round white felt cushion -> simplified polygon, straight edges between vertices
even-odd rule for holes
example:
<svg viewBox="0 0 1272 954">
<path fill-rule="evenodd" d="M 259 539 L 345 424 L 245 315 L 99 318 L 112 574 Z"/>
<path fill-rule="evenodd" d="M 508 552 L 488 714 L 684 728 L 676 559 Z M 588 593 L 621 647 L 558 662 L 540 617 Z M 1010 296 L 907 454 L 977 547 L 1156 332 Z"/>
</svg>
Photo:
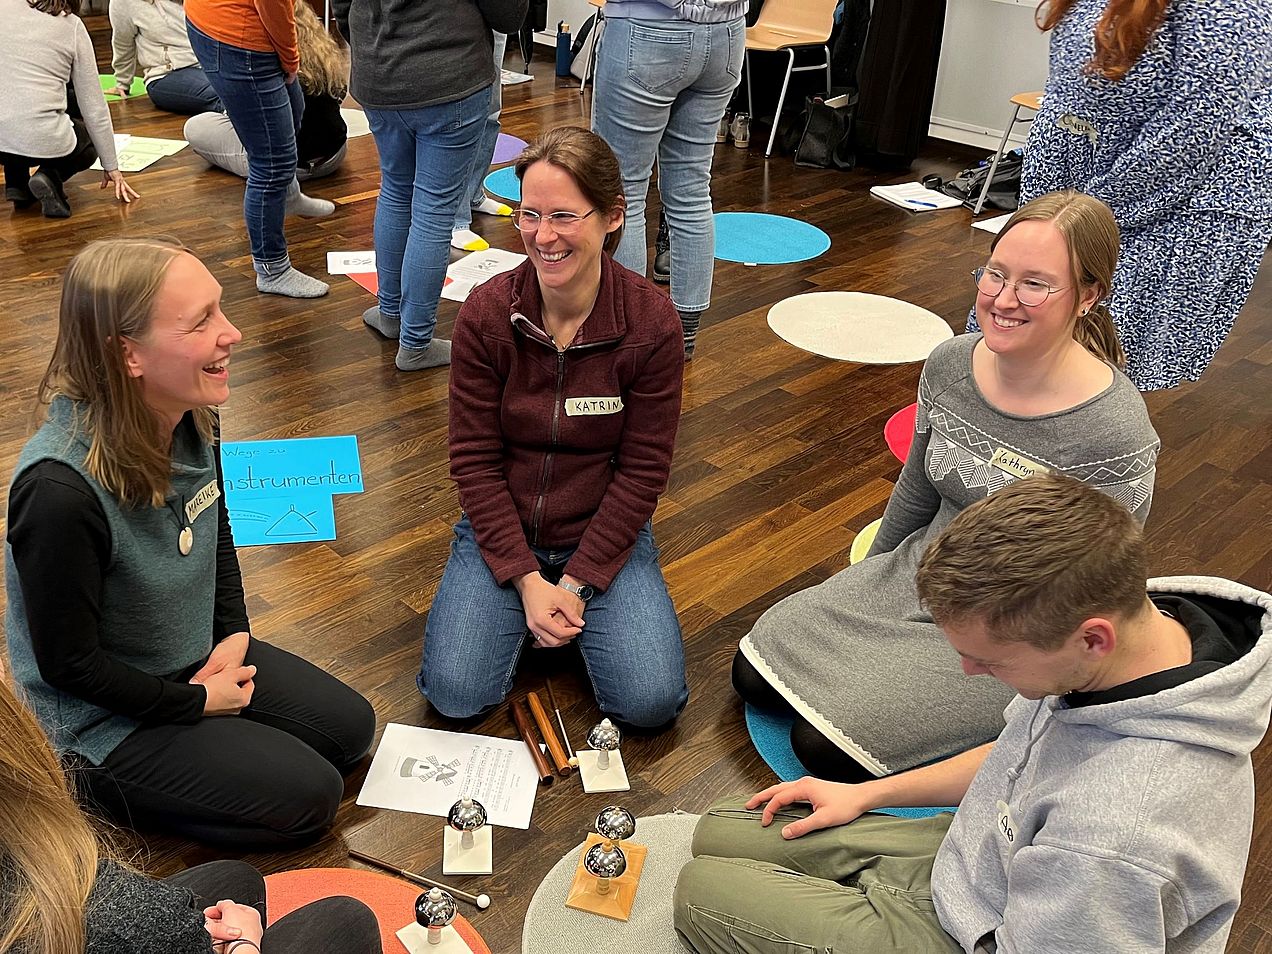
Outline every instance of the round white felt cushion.
<svg viewBox="0 0 1272 954">
<path fill-rule="evenodd" d="M 684 954 L 672 924 L 672 895 L 680 869 L 691 859 L 691 840 L 699 815 L 676 813 L 637 818 L 637 831 L 631 840 L 649 848 L 629 921 L 622 922 L 564 906 L 575 873 L 582 844 L 565 855 L 548 873 L 530 901 L 523 932 L 521 954 Z"/>
<path fill-rule="evenodd" d="M 911 303 L 883 296 L 856 292 L 815 292 L 795 296 L 779 302 L 768 311 L 768 323 L 775 333 L 794 346 L 825 357 L 862 363 L 891 364 L 925 360 L 936 346 L 954 335 L 949 325 L 937 315 Z"/>
<path fill-rule="evenodd" d="M 340 113 L 347 126 L 347 138 L 355 138 L 370 134 L 370 128 L 369 121 L 364 111 L 360 109 L 341 108 Z"/>
</svg>

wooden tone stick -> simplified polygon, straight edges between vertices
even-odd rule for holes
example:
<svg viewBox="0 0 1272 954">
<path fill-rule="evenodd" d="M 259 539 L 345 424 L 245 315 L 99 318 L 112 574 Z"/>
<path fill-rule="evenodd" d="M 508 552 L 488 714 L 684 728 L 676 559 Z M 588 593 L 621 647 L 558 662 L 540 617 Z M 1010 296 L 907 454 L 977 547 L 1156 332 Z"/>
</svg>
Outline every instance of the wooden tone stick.
<svg viewBox="0 0 1272 954">
<path fill-rule="evenodd" d="M 539 747 L 535 730 L 525 703 L 521 699 L 509 704 L 509 710 L 514 724 L 520 736 L 527 746 L 529 750 L 539 776 L 540 784 L 544 786 L 551 785 L 554 775 L 545 757 Z"/>
<path fill-rule="evenodd" d="M 531 713 L 539 732 L 543 738 L 558 774 L 563 777 L 568 776 L 573 770 L 569 763 L 566 755 L 553 727 L 547 712 L 536 692 L 530 691 L 527 699 Z"/>
<path fill-rule="evenodd" d="M 447 891 L 456 897 L 467 902 L 475 905 L 480 909 L 488 908 L 492 900 L 485 893 L 475 896 L 452 887 L 443 883 L 395 866 L 374 856 L 349 848 L 349 855 L 353 858 L 373 866 L 392 872 L 409 881 L 427 887 L 437 887 Z"/>
</svg>

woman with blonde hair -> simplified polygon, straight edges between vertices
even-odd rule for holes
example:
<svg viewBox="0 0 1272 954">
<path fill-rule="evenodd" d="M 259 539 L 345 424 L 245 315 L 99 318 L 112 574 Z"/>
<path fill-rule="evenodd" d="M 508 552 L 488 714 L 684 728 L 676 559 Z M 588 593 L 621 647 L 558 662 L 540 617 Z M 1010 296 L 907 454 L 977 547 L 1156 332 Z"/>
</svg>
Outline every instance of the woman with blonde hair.
<svg viewBox="0 0 1272 954">
<path fill-rule="evenodd" d="M 0 951 L 28 954 L 112 954 L 123 949 L 137 954 L 259 954 L 267 936 L 272 954 L 311 954 L 324 951 L 342 954 L 381 954 L 376 916 L 361 902 L 349 897 L 332 897 L 301 907 L 265 930 L 265 884 L 258 870 L 240 861 L 217 861 L 192 868 L 159 882 L 114 859 L 74 800 L 57 758 L 35 719 L 21 704 L 4 678 L 0 678 L 0 910 L 5 915 L 0 931 Z"/>
<path fill-rule="evenodd" d="M 791 745 L 810 772 L 833 780 L 856 781 L 887 775 L 961 751 L 996 737 L 1013 690 L 994 680 L 967 680 L 938 628 L 918 601 L 914 574 L 927 544 L 965 507 L 1009 484 L 1037 473 L 1063 473 L 1087 482 L 1115 498 L 1143 522 L 1150 507 L 1159 442 L 1140 394 L 1119 368 L 1123 355 L 1105 305 L 1118 257 L 1118 230 L 1110 210 L 1098 200 L 1072 191 L 1042 196 L 1018 210 L 994 240 L 987 263 L 975 270 L 976 312 L 984 333 L 958 336 L 934 349 L 921 372 L 913 442 L 868 555 L 817 586 L 789 596 L 764 613 L 740 645 L 732 666 L 735 689 L 752 705 L 792 717 Z"/>
<path fill-rule="evenodd" d="M 1216 3 L 1205 0 L 1043 0 L 1037 16 L 1040 29 L 1051 30 L 1049 72 L 1041 107 L 1031 127 L 1022 178 L 1022 201 L 1059 189 L 1076 189 L 1098 198 L 1111 208 L 1121 232 L 1121 255 L 1110 293 L 1109 307 L 1128 356 L 1127 374 L 1141 390 L 1169 388 L 1200 377 L 1231 330 L 1251 290 L 1272 233 L 1272 13 L 1272 2 Z"/>
<path fill-rule="evenodd" d="M 331 825 L 345 789 L 342 774 L 366 755 L 374 733 L 375 713 L 360 694 L 311 664 L 251 635 L 217 453 L 217 407 L 228 399 L 230 358 L 241 336 L 221 310 L 221 287 L 196 257 L 172 240 L 114 238 L 89 244 L 70 262 L 63 283 L 57 340 L 39 392 L 47 418 L 20 453 L 10 489 L 6 556 L 7 646 L 13 677 L 89 801 L 125 825 L 155 827 L 236 847 L 293 845 L 316 838 Z"/>
<path fill-rule="evenodd" d="M 296 133 L 297 159 L 296 182 L 288 189 L 287 212 L 306 215 L 312 200 L 302 194 L 298 182 L 330 175 L 339 168 L 346 154 L 348 129 L 339 109 L 347 93 L 349 70 L 347 53 L 325 29 L 306 0 L 296 0 L 295 12 L 299 60 L 298 80 L 304 97 L 303 115 Z M 191 117 L 185 124 L 184 136 L 196 153 L 213 165 L 243 177 L 248 175 L 247 153 L 228 115 L 219 111 L 209 111 Z"/>
</svg>

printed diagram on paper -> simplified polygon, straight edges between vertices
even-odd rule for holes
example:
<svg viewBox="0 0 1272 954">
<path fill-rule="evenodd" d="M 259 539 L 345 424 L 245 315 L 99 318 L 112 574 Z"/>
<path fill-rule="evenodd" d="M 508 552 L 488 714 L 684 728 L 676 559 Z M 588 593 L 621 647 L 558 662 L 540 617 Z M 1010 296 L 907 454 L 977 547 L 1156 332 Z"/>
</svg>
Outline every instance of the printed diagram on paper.
<svg viewBox="0 0 1272 954">
<path fill-rule="evenodd" d="M 528 829 L 539 780 L 529 753 L 523 741 L 392 724 L 387 725 L 356 803 L 362 805 L 445 817 L 456 800 L 465 795 L 483 802 L 491 825 Z"/>
</svg>

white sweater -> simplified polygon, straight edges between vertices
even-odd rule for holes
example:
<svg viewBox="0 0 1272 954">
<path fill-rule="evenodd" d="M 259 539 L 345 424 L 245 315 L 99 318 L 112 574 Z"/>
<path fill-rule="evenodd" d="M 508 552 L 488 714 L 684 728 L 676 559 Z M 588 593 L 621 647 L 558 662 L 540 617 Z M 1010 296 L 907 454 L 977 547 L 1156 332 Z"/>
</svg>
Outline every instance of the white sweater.
<svg viewBox="0 0 1272 954">
<path fill-rule="evenodd" d="M 69 155 L 76 145 L 71 119 L 67 114 L 66 85 L 71 82 L 90 136 L 106 171 L 118 168 L 110 115 L 100 87 L 92 43 L 83 22 L 76 16 L 54 16 L 32 9 L 25 0 L 0 0 L 0 63 L 4 63 L 11 83 L 5 96 L 0 97 L 0 151 L 44 160 Z"/>
<path fill-rule="evenodd" d="M 127 91 L 140 64 L 146 84 L 175 70 L 194 65 L 198 62 L 189 42 L 183 5 L 177 0 L 110 0 L 109 13 L 112 29 L 113 67 L 117 85 Z"/>
</svg>

